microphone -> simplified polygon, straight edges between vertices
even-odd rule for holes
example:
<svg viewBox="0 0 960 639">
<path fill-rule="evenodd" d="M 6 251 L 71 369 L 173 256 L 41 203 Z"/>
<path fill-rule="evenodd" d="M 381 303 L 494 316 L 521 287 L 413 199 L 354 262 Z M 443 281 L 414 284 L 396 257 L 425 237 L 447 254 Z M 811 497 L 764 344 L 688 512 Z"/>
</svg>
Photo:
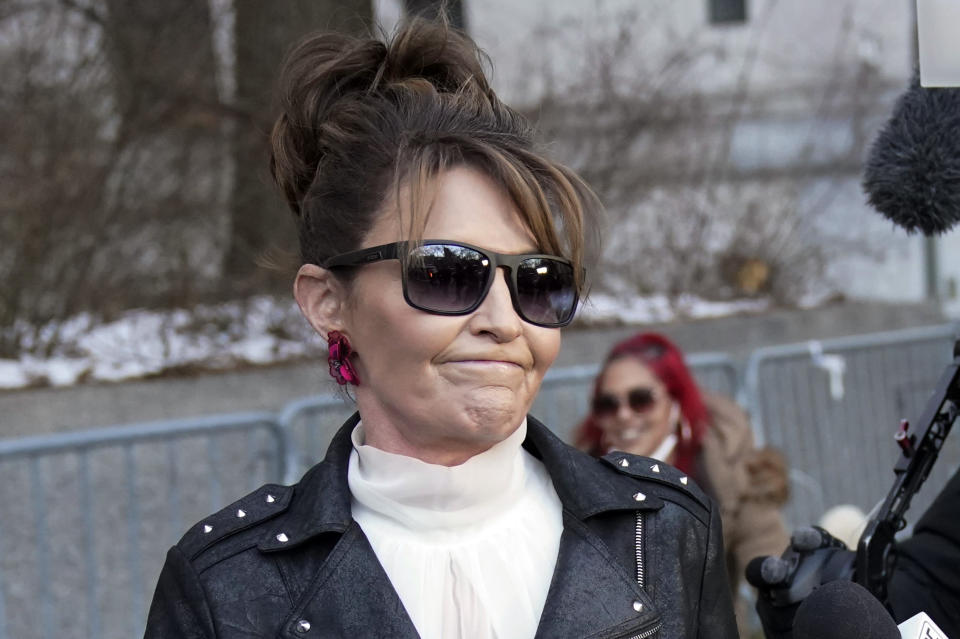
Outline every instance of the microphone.
<svg viewBox="0 0 960 639">
<path fill-rule="evenodd" d="M 883 605 L 866 589 L 852 581 L 838 580 L 826 583 L 813 591 L 799 606 L 794 619 L 792 633 L 793 639 L 848 639 L 853 636 L 862 639 L 948 639 L 928 615 L 922 611 L 898 626 Z"/>
<path fill-rule="evenodd" d="M 836 580 L 825 584 L 817 588 L 800 604 L 793 622 L 793 639 L 847 639 L 854 637 L 861 639 L 901 639 L 901 634 L 894 620 L 880 602 L 866 589 L 852 581 Z"/>
<path fill-rule="evenodd" d="M 862 184 L 870 205 L 895 224 L 912 233 L 919 231 L 926 235 L 945 233 L 960 221 L 960 88 L 922 88 L 916 75 L 906 92 L 898 99 L 892 116 L 872 144 L 865 167 Z"/>
</svg>

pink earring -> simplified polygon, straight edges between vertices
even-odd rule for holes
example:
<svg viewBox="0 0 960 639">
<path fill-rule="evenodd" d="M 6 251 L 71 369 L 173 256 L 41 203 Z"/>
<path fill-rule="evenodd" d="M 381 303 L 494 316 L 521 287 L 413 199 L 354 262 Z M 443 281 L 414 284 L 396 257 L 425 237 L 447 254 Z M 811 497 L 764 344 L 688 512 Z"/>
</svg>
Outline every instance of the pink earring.
<svg viewBox="0 0 960 639">
<path fill-rule="evenodd" d="M 328 342 L 329 354 L 328 358 L 330 375 L 336 380 L 339 385 L 344 385 L 348 384 L 359 385 L 359 378 L 349 359 L 352 352 L 351 346 L 348 339 L 338 331 L 331 331 L 328 335 Z"/>
</svg>

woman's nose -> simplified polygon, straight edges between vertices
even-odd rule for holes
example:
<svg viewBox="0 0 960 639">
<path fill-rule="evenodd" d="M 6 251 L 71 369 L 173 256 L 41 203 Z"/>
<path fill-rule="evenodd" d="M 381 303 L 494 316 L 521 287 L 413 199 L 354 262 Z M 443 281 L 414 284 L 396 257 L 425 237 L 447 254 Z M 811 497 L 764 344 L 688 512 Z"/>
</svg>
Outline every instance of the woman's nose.
<svg viewBox="0 0 960 639">
<path fill-rule="evenodd" d="M 622 397 L 618 405 L 616 416 L 618 420 L 623 421 L 629 420 L 634 416 L 634 412 L 627 402 Z"/>
<path fill-rule="evenodd" d="M 501 267 L 496 274 L 486 297 L 471 318 L 471 328 L 476 333 L 488 333 L 494 336 L 500 342 L 506 342 L 516 338 L 522 333 L 522 320 L 514 309 L 510 292 L 506 279 L 507 273 Z"/>
</svg>

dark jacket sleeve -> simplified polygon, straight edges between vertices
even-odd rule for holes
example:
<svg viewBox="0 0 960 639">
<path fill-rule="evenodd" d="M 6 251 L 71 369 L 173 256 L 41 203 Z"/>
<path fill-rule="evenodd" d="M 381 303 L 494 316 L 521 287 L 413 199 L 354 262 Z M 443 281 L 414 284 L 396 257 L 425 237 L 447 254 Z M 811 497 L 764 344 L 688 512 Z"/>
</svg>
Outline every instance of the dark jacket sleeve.
<svg viewBox="0 0 960 639">
<path fill-rule="evenodd" d="M 161 573 L 149 612 L 144 639 L 212 639 L 216 636 L 205 592 L 193 567 L 177 547 L 173 547 L 169 552 Z"/>
<path fill-rule="evenodd" d="M 888 601 L 898 623 L 903 621 L 922 611 L 928 614 L 948 637 L 960 637 L 960 551 L 960 468 L 918 521 L 912 536 L 897 547 L 898 561 L 888 591 Z"/>
<path fill-rule="evenodd" d="M 711 509 L 710 526 L 704 564 L 704 574 L 701 582 L 700 605 L 700 614 L 697 637 L 701 639 L 738 639 L 739 636 L 734 611 L 733 603 L 726 570 L 722 531 L 718 508 L 715 504 Z"/>
</svg>

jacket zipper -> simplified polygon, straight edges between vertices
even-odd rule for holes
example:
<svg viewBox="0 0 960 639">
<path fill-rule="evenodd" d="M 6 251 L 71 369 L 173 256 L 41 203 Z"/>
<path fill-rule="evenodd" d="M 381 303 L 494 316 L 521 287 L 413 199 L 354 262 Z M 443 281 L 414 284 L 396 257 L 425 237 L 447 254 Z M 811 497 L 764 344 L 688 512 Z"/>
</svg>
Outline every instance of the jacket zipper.
<svg viewBox="0 0 960 639">
<path fill-rule="evenodd" d="M 661 630 L 663 623 L 657 623 L 654 627 L 630 638 L 631 639 L 647 639 L 657 634 Z"/>
<path fill-rule="evenodd" d="M 644 587 L 643 541 L 643 515 L 641 511 L 636 511 L 635 541 L 636 567 L 637 582 L 641 589 Z"/>
<path fill-rule="evenodd" d="M 643 515 L 641 511 L 636 511 L 635 539 L 636 565 L 637 582 L 641 589 L 644 587 L 644 581 L 643 544 L 643 531 L 644 527 L 643 520 Z M 657 623 L 655 626 L 641 633 L 630 638 L 631 639 L 647 639 L 657 634 L 662 627 L 663 623 Z"/>
</svg>

